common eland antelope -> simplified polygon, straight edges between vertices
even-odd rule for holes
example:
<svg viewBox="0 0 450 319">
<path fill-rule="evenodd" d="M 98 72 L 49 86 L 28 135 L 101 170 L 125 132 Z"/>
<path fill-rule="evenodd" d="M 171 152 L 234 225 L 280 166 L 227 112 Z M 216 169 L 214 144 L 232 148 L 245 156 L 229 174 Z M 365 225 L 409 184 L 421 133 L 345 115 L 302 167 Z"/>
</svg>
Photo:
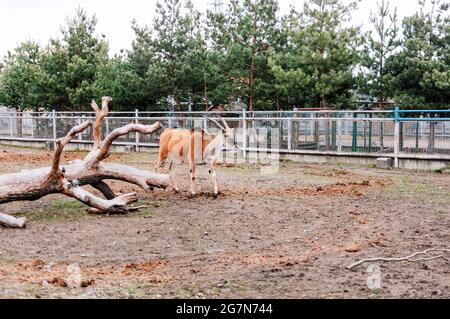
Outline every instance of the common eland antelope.
<svg viewBox="0 0 450 319">
<path fill-rule="evenodd" d="M 197 165 L 206 165 L 213 182 L 214 188 L 214 198 L 218 197 L 218 190 L 217 177 L 214 165 L 222 151 L 224 145 L 230 145 L 235 153 L 238 150 L 235 142 L 235 129 L 230 128 L 225 120 L 221 118 L 223 126 L 214 119 L 210 118 L 220 129 L 219 133 L 213 135 L 207 134 L 204 130 L 188 129 L 176 129 L 168 128 L 160 136 L 159 156 L 154 171 L 163 166 L 165 161 L 170 157 L 169 175 L 175 192 L 179 192 L 173 173 L 176 165 L 184 163 L 190 165 L 190 191 L 193 196 L 195 195 L 195 174 Z"/>
</svg>

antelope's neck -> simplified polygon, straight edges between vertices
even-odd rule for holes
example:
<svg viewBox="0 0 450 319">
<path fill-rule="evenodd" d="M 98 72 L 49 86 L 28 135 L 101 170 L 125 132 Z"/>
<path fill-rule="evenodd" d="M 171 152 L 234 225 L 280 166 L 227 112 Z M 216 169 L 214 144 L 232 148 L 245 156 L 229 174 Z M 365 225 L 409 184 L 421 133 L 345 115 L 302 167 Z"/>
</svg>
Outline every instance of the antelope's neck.
<svg viewBox="0 0 450 319">
<path fill-rule="evenodd" d="M 224 137 L 223 133 L 219 133 L 207 144 L 204 151 L 205 155 L 205 158 L 213 156 L 215 154 L 219 153 L 222 149 L 224 141 Z"/>
</svg>

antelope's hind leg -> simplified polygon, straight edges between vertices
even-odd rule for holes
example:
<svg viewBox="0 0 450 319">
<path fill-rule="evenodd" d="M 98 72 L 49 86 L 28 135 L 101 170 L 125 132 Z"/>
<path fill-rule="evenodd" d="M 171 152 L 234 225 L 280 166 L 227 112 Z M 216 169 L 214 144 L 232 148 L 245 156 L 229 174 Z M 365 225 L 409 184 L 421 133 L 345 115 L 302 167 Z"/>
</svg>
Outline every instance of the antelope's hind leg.
<svg viewBox="0 0 450 319">
<path fill-rule="evenodd" d="M 158 169 L 164 166 L 165 161 L 160 159 L 161 158 L 158 158 L 157 163 L 155 165 L 154 169 L 155 173 L 158 173 Z"/>
<path fill-rule="evenodd" d="M 167 158 L 168 158 L 168 154 L 167 150 L 160 149 L 158 156 L 158 159 L 155 165 L 154 170 L 157 174 L 158 173 L 158 169 L 163 167 L 166 162 Z"/>
<path fill-rule="evenodd" d="M 195 174 L 196 170 L 195 164 L 191 164 L 190 173 L 190 180 L 191 184 L 190 189 L 191 195 L 194 196 L 196 195 L 195 188 L 195 180 L 196 178 Z"/>
<path fill-rule="evenodd" d="M 172 160 L 169 166 L 169 175 L 172 186 L 175 192 L 176 193 L 180 193 L 180 191 L 177 185 L 174 174 L 174 171 L 176 167 L 176 165 Z"/>
</svg>

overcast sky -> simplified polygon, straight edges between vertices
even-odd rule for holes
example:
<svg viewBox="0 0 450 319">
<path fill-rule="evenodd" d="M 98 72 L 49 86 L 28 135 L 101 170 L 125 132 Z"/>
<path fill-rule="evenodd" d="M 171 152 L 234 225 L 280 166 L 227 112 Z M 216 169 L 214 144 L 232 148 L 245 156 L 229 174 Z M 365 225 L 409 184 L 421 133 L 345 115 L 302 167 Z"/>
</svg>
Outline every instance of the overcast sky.
<svg viewBox="0 0 450 319">
<path fill-rule="evenodd" d="M 0 0 L 0 59 L 9 50 L 13 49 L 19 43 L 30 38 L 45 45 L 50 37 L 60 37 L 60 26 L 65 24 L 66 16 L 73 16 L 78 6 L 82 7 L 90 14 L 94 14 L 98 17 L 97 34 L 105 34 L 110 44 L 111 54 L 119 52 L 122 48 L 129 49 L 134 35 L 131 29 L 131 22 L 134 18 L 142 25 L 151 25 L 157 0 L 44 0 Z M 355 23 L 367 26 L 369 12 L 376 9 L 376 0 L 362 0 L 359 10 L 354 15 Z M 397 6 L 400 18 L 411 14 L 418 9 L 417 0 L 390 0 L 392 7 Z M 302 6 L 303 0 L 279 0 L 281 12 L 288 12 L 290 5 Z M 197 8 L 204 11 L 209 7 L 212 0 L 193 0 Z"/>
</svg>

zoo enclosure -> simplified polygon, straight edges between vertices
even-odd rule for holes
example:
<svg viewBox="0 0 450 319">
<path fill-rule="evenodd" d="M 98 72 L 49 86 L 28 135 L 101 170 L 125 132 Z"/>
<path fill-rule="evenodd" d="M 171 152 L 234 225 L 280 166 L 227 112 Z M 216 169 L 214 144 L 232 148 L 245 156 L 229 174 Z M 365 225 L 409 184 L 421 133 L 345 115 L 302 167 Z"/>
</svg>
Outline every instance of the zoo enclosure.
<svg viewBox="0 0 450 319">
<path fill-rule="evenodd" d="M 310 154 L 344 156 L 391 157 L 397 166 L 399 158 L 439 159 L 450 160 L 450 110 L 401 110 L 397 108 L 393 111 L 272 111 L 251 112 L 245 111 L 203 112 L 139 112 L 111 112 L 103 127 L 104 134 L 131 122 L 151 124 L 159 120 L 163 127 L 178 127 L 187 128 L 200 127 L 211 133 L 218 127 L 207 117 L 223 116 L 231 126 L 237 129 L 236 141 L 244 153 L 262 151 L 277 152 L 289 154 Z M 0 112 L 0 140 L 54 142 L 68 132 L 70 128 L 94 117 L 92 112 L 69 113 L 65 112 L 17 112 L 3 108 Z M 137 151 L 141 147 L 157 147 L 160 132 L 150 135 L 142 135 L 138 133 L 132 133 L 117 140 L 116 144 L 135 146 Z M 90 144 L 92 135 L 90 129 L 79 135 L 73 142 Z"/>
</svg>

